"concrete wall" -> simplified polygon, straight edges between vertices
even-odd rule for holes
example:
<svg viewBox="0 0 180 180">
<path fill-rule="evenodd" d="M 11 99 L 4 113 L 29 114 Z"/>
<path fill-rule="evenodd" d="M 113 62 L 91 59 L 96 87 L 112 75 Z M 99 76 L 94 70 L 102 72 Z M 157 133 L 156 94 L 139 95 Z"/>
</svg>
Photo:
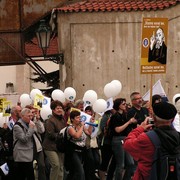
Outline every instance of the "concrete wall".
<svg viewBox="0 0 180 180">
<path fill-rule="evenodd" d="M 29 94 L 31 90 L 36 88 L 39 89 L 43 89 L 47 88 L 47 84 L 41 83 L 34 83 L 29 79 L 35 77 L 37 77 L 33 75 L 33 71 L 30 67 L 30 66 L 26 64 L 26 65 L 7 66 L 4 66 L 0 67 L 0 80 L 1 84 L 0 89 L 0 97 L 3 97 L 6 92 L 6 83 L 8 83 L 10 82 L 14 84 L 14 93 L 16 97 L 16 94 L 22 95 L 21 94 L 25 93 Z M 59 65 L 55 63 L 48 61 L 43 61 L 39 62 L 36 62 L 48 73 L 59 69 Z M 9 98 L 6 95 L 7 99 Z"/>
<path fill-rule="evenodd" d="M 12 105 L 16 105 L 19 100 L 20 95 L 24 93 L 30 94 L 31 90 L 36 88 L 39 89 L 43 89 L 47 88 L 47 84 L 39 83 L 32 83 L 34 82 L 30 81 L 30 77 L 33 78 L 36 76 L 33 76 L 33 72 L 29 65 L 17 65 L 15 66 L 0 66 L 0 97 L 6 98 L 9 101 L 11 101 Z M 37 63 L 47 72 L 51 72 L 59 69 L 59 65 L 49 61 L 43 61 Z M 14 93 L 6 93 L 6 83 L 8 83 L 10 82 L 14 84 Z M 2 113 L 0 113 L 0 127 L 4 126 L 3 125 L 3 123 L 8 121 L 8 117 L 3 117 Z"/>
<path fill-rule="evenodd" d="M 1 65 L 0 70 L 0 80 L 1 84 L 0 89 L 0 94 L 7 92 L 6 91 L 6 83 L 12 82 L 11 83 L 15 84 L 16 80 L 16 68 L 15 66 L 11 66 L 7 67 L 8 66 L 4 66 L 2 67 Z"/>
<path fill-rule="evenodd" d="M 24 93 L 28 93 L 29 94 L 31 90 L 36 88 L 39 89 L 45 89 L 47 88 L 47 84 L 45 83 L 39 83 L 41 82 L 35 83 L 30 80 L 30 78 L 34 78 L 38 77 L 34 75 L 34 70 L 31 69 L 29 65 L 26 65 L 22 67 L 18 66 L 17 67 L 16 73 L 20 76 L 18 77 L 16 82 L 17 84 L 16 89 L 20 94 Z M 47 73 L 58 70 L 59 69 L 59 65 L 53 62 L 49 61 L 41 61 L 37 62 Z"/>
<path fill-rule="evenodd" d="M 161 11 L 154 11 L 110 12 L 94 12 L 64 13 L 58 13 L 58 30 L 60 51 L 64 51 L 66 72 L 67 76 L 65 80 L 61 80 L 62 91 L 66 87 L 71 86 L 77 91 L 77 98 L 82 98 L 85 91 L 91 89 L 95 90 L 98 94 L 98 98 L 105 98 L 103 91 L 104 86 L 111 81 L 115 79 L 120 80 L 123 86 L 121 93 L 118 96 L 127 98 L 128 102 L 130 93 L 134 91 L 139 91 L 143 95 L 147 92 L 150 87 L 151 75 L 141 75 L 140 72 L 141 44 L 141 35 L 142 17 L 165 17 L 169 18 L 168 52 L 167 66 L 167 70 L 166 74 L 159 74 L 151 76 L 154 84 L 159 79 L 160 79 L 167 95 L 168 95 L 170 101 L 175 93 L 179 93 L 180 81 L 178 77 L 179 76 L 178 67 L 180 67 L 180 63 L 179 59 L 180 55 L 180 13 L 179 11 L 180 5 Z M 64 78 L 63 74 L 60 78 Z"/>
</svg>

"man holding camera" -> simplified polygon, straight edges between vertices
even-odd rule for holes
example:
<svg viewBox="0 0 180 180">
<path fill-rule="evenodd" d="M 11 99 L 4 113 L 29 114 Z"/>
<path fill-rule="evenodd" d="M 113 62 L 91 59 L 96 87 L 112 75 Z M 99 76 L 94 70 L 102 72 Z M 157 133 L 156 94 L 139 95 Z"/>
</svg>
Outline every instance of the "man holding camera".
<svg viewBox="0 0 180 180">
<path fill-rule="evenodd" d="M 150 175 L 151 168 L 153 163 L 153 159 L 155 151 L 155 148 L 152 142 L 148 136 L 145 132 L 152 129 L 156 132 L 159 137 L 160 141 L 162 142 L 161 146 L 169 151 L 173 153 L 178 153 L 180 152 L 175 152 L 175 149 L 179 151 L 180 143 L 180 137 L 177 131 L 172 127 L 172 123 L 177 113 L 177 112 L 176 108 L 172 104 L 165 102 L 161 102 L 156 104 L 153 106 L 154 116 L 153 114 L 154 125 L 151 118 L 149 122 L 149 117 L 146 117 L 146 118 L 138 127 L 131 131 L 127 137 L 124 141 L 124 145 L 123 146 L 126 151 L 129 152 L 138 163 L 138 165 L 136 171 L 134 175 L 133 180 L 141 180 L 148 179 Z"/>
</svg>

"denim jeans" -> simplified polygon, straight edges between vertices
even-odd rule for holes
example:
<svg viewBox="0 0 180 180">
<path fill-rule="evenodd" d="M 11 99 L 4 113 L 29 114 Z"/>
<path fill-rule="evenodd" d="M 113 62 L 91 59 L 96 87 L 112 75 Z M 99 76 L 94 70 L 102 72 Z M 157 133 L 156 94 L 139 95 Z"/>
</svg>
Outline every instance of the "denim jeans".
<svg viewBox="0 0 180 180">
<path fill-rule="evenodd" d="M 90 149 L 86 149 L 84 153 L 84 163 L 85 179 L 88 180 L 94 180 L 96 179 L 95 172 L 96 169 L 99 169 L 99 165 L 100 159 L 98 149 L 94 148 L 88 148 Z"/>
<path fill-rule="evenodd" d="M 132 175 L 133 175 L 134 171 L 134 161 L 131 155 L 124 151 L 122 144 L 122 140 L 126 137 L 118 136 L 114 136 L 112 140 L 112 149 L 116 164 L 115 173 L 115 180 L 130 180 Z M 124 171 L 125 169 L 125 173 Z"/>
<path fill-rule="evenodd" d="M 102 171 L 107 171 L 108 167 L 109 164 L 112 157 L 112 149 L 111 144 L 102 144 L 104 145 L 100 147 L 101 153 L 101 159 L 102 157 L 100 167 L 99 169 Z"/>
<path fill-rule="evenodd" d="M 71 161 L 69 161 L 70 165 L 69 166 L 69 174 L 67 176 L 67 180 L 85 180 L 85 175 L 83 167 L 83 152 L 81 152 L 73 151 L 69 158 L 70 158 Z"/>
</svg>

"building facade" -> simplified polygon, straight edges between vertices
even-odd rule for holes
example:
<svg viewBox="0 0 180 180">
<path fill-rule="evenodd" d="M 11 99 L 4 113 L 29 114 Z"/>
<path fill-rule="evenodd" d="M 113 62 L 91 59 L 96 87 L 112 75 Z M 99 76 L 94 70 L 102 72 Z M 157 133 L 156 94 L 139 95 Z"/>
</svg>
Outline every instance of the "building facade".
<svg viewBox="0 0 180 180">
<path fill-rule="evenodd" d="M 165 1 L 154 1 L 152 3 L 149 1 L 104 1 L 84 1 L 84 2 L 62 7 L 56 9 L 58 16 L 57 20 L 58 24 L 59 50 L 64 52 L 66 76 L 61 75 L 61 87 L 64 88 L 70 86 L 74 87 L 76 89 L 78 98 L 82 98 L 85 91 L 92 89 L 96 91 L 99 98 L 105 98 L 103 91 L 105 85 L 115 79 L 119 80 L 122 84 L 122 92 L 117 96 L 125 97 L 129 102 L 129 96 L 132 91 L 139 91 L 143 95 L 150 89 L 151 75 L 145 74 L 140 74 L 141 45 L 142 23 L 143 17 L 159 17 L 168 18 L 169 29 L 168 36 L 167 69 L 166 74 L 155 74 L 151 77 L 154 84 L 160 78 L 164 89 L 170 101 L 174 95 L 179 92 L 180 83 L 179 78 L 179 71 L 180 63 L 179 59 L 180 55 L 180 6 L 179 1 Z"/>
<path fill-rule="evenodd" d="M 77 98 L 82 98 L 85 92 L 91 89 L 96 91 L 99 98 L 105 98 L 103 91 L 105 85 L 115 79 L 119 80 L 122 84 L 122 91 L 118 96 L 127 98 L 128 102 L 130 93 L 134 91 L 139 91 L 143 96 L 150 88 L 151 75 L 144 75 L 140 74 L 141 43 L 142 23 L 143 17 L 164 17 L 168 18 L 169 27 L 168 36 L 167 69 L 166 74 L 157 74 L 152 76 L 153 83 L 160 79 L 170 102 L 175 93 L 179 93 L 180 82 L 178 78 L 179 74 L 180 60 L 179 62 L 180 52 L 180 0 L 165 1 L 161 0 L 153 1 L 139 1 L 107 0 L 103 1 L 99 0 L 90 0 L 88 1 L 77 2 L 69 5 L 65 5 L 52 9 L 57 17 L 56 21 L 58 30 L 58 42 L 59 52 L 63 52 L 65 64 L 60 66 L 49 62 L 42 62 L 41 65 L 48 71 L 55 69 L 60 68 L 60 86 L 62 91 L 67 87 L 72 87 L 76 90 Z M 15 90 L 18 94 L 29 93 L 34 88 L 42 88 L 42 85 L 33 84 L 30 79 L 34 71 L 27 64 L 10 67 L 8 66 L 2 66 L 3 70 L 0 72 L 1 80 L 4 84 L 0 89 L 2 94 L 6 87 L 6 83 L 11 82 L 15 84 Z"/>
</svg>

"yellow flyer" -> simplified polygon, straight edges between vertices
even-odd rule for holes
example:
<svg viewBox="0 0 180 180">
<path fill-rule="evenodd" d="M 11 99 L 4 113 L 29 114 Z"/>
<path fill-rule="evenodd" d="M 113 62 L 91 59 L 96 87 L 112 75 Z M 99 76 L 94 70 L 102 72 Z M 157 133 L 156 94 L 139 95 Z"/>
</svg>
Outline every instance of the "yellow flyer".
<svg viewBox="0 0 180 180">
<path fill-rule="evenodd" d="M 10 116 L 11 112 L 11 109 L 12 105 L 10 101 L 3 101 L 3 116 Z"/>
<path fill-rule="evenodd" d="M 157 74 L 166 73 L 167 56 L 167 52 L 168 26 L 168 18 L 143 18 L 142 29 L 142 35 L 141 54 L 141 74 Z"/>
<path fill-rule="evenodd" d="M 3 102 L 7 100 L 8 99 L 4 98 L 0 97 L 0 112 L 3 112 Z"/>
<path fill-rule="evenodd" d="M 41 109 L 43 104 L 44 96 L 39 94 L 36 94 L 34 100 L 34 108 L 36 108 L 40 110 Z"/>
</svg>

